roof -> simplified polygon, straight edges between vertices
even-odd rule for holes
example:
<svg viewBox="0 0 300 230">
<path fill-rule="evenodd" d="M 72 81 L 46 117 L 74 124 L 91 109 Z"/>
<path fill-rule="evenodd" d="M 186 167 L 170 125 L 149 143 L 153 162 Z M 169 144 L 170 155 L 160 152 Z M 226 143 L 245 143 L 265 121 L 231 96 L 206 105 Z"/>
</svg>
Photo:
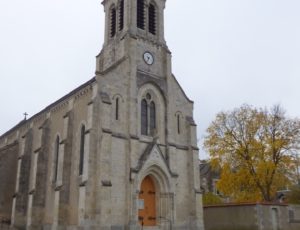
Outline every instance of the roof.
<svg viewBox="0 0 300 230">
<path fill-rule="evenodd" d="M 0 136 L 0 139 L 16 130 L 26 124 L 30 122 L 35 118 L 49 110 L 57 105 L 63 101 L 64 101 L 72 96 L 82 89 L 96 82 L 96 78 L 94 76 L 93 78 L 76 88 L 64 96 L 53 103 L 46 107 L 42 110 L 28 119 L 26 121 L 25 119 L 21 121 L 16 125 L 12 128 Z"/>
</svg>

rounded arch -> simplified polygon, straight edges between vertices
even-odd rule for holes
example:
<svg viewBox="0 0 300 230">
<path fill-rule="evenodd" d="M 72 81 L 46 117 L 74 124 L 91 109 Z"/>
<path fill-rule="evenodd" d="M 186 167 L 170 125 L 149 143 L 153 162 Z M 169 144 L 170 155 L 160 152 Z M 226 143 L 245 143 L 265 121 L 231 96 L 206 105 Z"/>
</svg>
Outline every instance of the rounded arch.
<svg viewBox="0 0 300 230">
<path fill-rule="evenodd" d="M 164 90 L 158 83 L 153 80 L 148 80 L 144 82 L 142 82 L 144 83 L 139 86 L 139 93 L 142 89 L 143 91 L 143 88 L 146 88 L 151 85 L 151 87 L 155 88 L 155 89 L 162 97 L 164 101 L 166 101 L 166 97 L 164 91 Z"/>
<path fill-rule="evenodd" d="M 116 100 L 118 97 L 123 104 L 124 100 L 124 99 L 122 95 L 117 93 L 118 94 L 114 94 L 112 97 L 113 100 Z"/>
</svg>

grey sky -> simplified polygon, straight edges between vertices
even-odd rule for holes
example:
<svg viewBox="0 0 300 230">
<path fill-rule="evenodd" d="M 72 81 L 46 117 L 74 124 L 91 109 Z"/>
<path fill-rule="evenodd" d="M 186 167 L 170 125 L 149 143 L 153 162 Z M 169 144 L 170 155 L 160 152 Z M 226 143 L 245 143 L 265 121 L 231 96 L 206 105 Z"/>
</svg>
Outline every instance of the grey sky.
<svg viewBox="0 0 300 230">
<path fill-rule="evenodd" d="M 286 109 L 288 115 L 300 117 L 300 39 L 300 0 L 167 0 L 165 19 L 166 40 L 173 55 L 173 72 L 187 94 L 195 103 L 195 118 L 198 125 L 199 146 L 206 129 L 218 111 L 232 109 L 246 103 L 264 107 L 279 103 Z M 25 111 L 31 116 L 94 76 L 95 64 L 95 57 L 100 51 L 103 43 L 104 21 L 104 12 L 99 0 L 0 0 L 0 91 L 1 113 L 0 134 L 2 134 L 21 120 Z M 200 156 L 204 156 L 203 151 Z"/>
</svg>

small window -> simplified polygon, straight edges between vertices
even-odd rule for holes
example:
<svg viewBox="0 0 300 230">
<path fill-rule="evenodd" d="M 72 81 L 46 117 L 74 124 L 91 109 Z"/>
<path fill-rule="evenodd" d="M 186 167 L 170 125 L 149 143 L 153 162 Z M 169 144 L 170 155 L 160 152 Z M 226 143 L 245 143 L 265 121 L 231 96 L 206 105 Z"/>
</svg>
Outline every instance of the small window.
<svg viewBox="0 0 300 230">
<path fill-rule="evenodd" d="M 79 175 L 82 175 L 83 173 L 84 161 L 84 157 L 85 141 L 85 127 L 83 124 L 81 128 L 80 141 L 80 149 L 79 166 Z"/>
<path fill-rule="evenodd" d="M 59 161 L 58 163 L 59 159 L 59 147 L 60 141 L 59 136 L 56 137 L 55 146 L 55 152 L 54 167 L 54 181 L 56 182 L 58 178 L 58 165 Z"/>
<path fill-rule="evenodd" d="M 111 35 L 110 33 L 111 37 L 114 37 L 116 33 L 116 10 L 117 9 L 113 8 L 111 10 Z"/>
<path fill-rule="evenodd" d="M 123 30 L 124 26 L 124 0 L 122 0 L 120 1 L 119 10 L 119 31 Z"/>
<path fill-rule="evenodd" d="M 115 111 L 115 119 L 118 120 L 119 120 L 119 98 L 116 98 Z"/>
<path fill-rule="evenodd" d="M 145 5 L 144 0 L 137 0 L 137 27 L 144 30 L 145 28 Z"/>
<path fill-rule="evenodd" d="M 180 133 L 180 116 L 181 115 L 177 114 L 177 131 L 179 135 Z"/>
<path fill-rule="evenodd" d="M 147 102 L 144 98 L 141 103 L 141 134 L 143 135 L 147 135 L 148 133 L 148 107 Z"/>
<path fill-rule="evenodd" d="M 148 12 L 149 22 L 148 20 L 149 24 L 149 28 L 148 28 L 150 33 L 154 35 L 156 34 L 156 16 L 155 7 L 152 3 L 151 5 L 150 3 Z"/>
</svg>

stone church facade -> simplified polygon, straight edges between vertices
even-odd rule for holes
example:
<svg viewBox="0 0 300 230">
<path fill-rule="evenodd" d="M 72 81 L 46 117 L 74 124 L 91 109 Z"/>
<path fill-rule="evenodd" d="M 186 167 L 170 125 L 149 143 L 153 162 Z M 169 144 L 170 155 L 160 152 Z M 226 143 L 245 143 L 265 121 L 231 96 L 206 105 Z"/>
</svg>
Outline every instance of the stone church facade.
<svg viewBox="0 0 300 230">
<path fill-rule="evenodd" d="M 193 119 L 193 103 L 185 94 L 173 75 L 171 69 L 171 54 L 164 39 L 164 16 L 165 0 L 103 0 L 105 15 L 105 38 L 103 48 L 96 60 L 96 76 L 29 119 L 23 121 L 0 137 L 0 217 L 7 219 L 13 229 L 71 229 L 121 229 L 162 229 L 203 229 L 202 196 L 200 191 L 196 129 L 196 125 Z"/>
</svg>

